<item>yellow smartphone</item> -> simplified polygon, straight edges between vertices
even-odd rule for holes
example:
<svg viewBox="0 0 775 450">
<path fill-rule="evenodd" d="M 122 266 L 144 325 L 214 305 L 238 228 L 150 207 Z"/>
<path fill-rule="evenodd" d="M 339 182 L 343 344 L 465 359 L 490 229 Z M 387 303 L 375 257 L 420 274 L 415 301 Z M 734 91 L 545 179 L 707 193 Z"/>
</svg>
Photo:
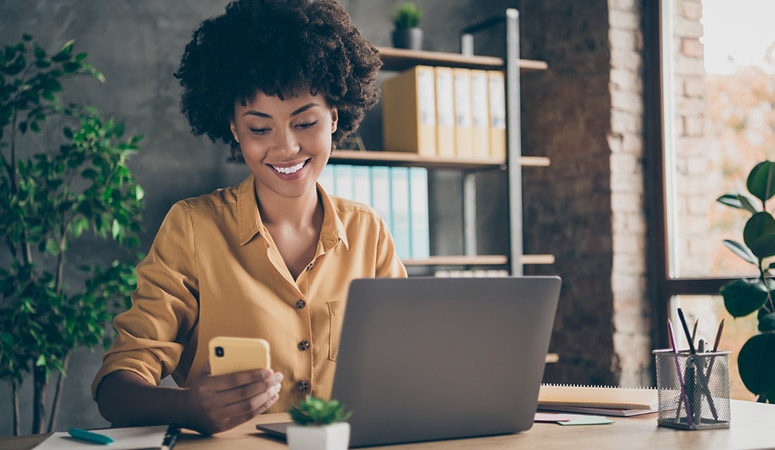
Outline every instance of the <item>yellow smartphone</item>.
<svg viewBox="0 0 775 450">
<path fill-rule="evenodd" d="M 270 368 L 270 348 L 267 340 L 256 338 L 214 337 L 209 341 L 209 358 L 211 370 L 211 375 L 219 375 L 248 370 Z"/>
</svg>

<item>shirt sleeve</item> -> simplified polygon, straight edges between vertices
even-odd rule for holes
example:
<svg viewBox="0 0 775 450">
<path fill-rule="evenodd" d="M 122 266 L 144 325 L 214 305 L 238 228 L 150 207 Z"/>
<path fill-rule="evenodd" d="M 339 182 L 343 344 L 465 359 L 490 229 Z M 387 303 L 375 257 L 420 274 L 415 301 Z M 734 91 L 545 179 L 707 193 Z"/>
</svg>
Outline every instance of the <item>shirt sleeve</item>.
<svg viewBox="0 0 775 450">
<path fill-rule="evenodd" d="M 116 316 L 113 323 L 117 336 L 111 347 L 103 357 L 103 363 L 92 384 L 92 395 L 96 401 L 99 384 L 106 375 L 117 371 L 126 370 L 136 373 L 151 383 L 158 385 L 162 379 L 175 370 L 183 350 L 183 343 L 196 322 L 199 310 L 198 297 L 198 276 L 196 263 L 192 220 L 189 206 L 183 202 L 178 202 L 170 209 L 159 230 L 148 254 L 137 266 L 137 288 L 132 295 L 132 305 L 129 310 Z"/>
<path fill-rule="evenodd" d="M 387 226 L 384 221 L 380 216 L 379 221 L 380 230 L 379 233 L 379 240 L 377 246 L 377 252 L 376 277 L 395 278 L 403 278 L 407 277 L 407 272 L 396 251 L 394 242 Z"/>
</svg>

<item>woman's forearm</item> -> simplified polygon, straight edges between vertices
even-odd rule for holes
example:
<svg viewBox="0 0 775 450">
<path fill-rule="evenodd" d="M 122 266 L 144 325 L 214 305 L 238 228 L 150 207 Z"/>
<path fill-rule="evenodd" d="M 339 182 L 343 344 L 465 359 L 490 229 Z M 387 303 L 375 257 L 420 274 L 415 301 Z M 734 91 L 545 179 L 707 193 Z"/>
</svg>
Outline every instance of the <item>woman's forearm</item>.
<svg viewBox="0 0 775 450">
<path fill-rule="evenodd" d="M 103 417 L 109 421 L 115 426 L 133 426 L 177 423 L 182 424 L 187 420 L 183 416 L 185 410 L 183 406 L 185 390 L 180 388 L 158 386 L 151 384 L 135 373 L 128 371 L 119 371 L 107 375 L 102 381 L 98 389 L 97 396 L 99 410 Z"/>
</svg>

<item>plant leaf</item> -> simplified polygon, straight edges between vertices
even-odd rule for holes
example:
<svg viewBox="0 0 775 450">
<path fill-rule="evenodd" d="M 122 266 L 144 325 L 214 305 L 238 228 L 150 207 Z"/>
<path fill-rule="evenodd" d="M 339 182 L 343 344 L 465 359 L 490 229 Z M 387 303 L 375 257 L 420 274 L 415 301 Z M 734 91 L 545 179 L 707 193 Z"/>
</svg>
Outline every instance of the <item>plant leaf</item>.
<svg viewBox="0 0 775 450">
<path fill-rule="evenodd" d="M 757 164 L 751 171 L 747 180 L 747 188 L 752 194 L 763 202 L 775 195 L 775 163 L 771 161 L 764 161 Z"/>
<path fill-rule="evenodd" d="M 716 199 L 716 202 L 735 208 L 740 209 L 744 209 L 739 199 L 737 194 L 730 193 L 723 195 Z"/>
<path fill-rule="evenodd" d="M 764 304 L 767 299 L 767 292 L 762 283 L 758 280 L 753 280 L 739 279 L 727 283 L 720 289 L 720 293 L 723 297 L 725 306 L 728 312 L 735 318 L 745 316 L 757 310 Z"/>
<path fill-rule="evenodd" d="M 749 248 L 739 242 L 727 239 L 723 241 L 723 244 L 736 254 L 746 261 L 753 265 L 758 266 L 756 258 Z"/>
<path fill-rule="evenodd" d="M 756 213 L 758 211 L 754 205 L 753 205 L 748 197 L 742 194 L 732 193 L 728 193 L 716 199 L 716 202 L 735 208 L 748 210 L 752 213 Z"/>
<path fill-rule="evenodd" d="M 775 255 L 775 220 L 769 212 L 758 212 L 749 219 L 746 224 L 743 232 L 744 242 L 754 255 L 763 258 Z"/>
<path fill-rule="evenodd" d="M 754 214 L 758 212 L 757 208 L 753 205 L 749 199 L 749 198 L 744 195 L 740 194 L 737 195 L 738 199 L 741 204 L 743 208 Z"/>
<path fill-rule="evenodd" d="M 757 395 L 767 394 L 775 385 L 775 333 L 762 333 L 754 336 L 747 341 L 740 351 L 738 358 L 738 366 L 740 375 L 743 382 L 748 390 Z"/>
<path fill-rule="evenodd" d="M 775 331 L 775 313 L 769 313 L 759 318 L 758 328 L 761 333 Z"/>
</svg>

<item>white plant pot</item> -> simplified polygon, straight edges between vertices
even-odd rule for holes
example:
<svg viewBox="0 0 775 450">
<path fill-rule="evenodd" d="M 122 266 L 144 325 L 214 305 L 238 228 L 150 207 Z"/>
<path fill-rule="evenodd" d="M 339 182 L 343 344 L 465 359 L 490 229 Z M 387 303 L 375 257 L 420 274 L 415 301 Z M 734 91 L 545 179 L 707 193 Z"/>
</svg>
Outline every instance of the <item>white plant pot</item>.
<svg viewBox="0 0 775 450">
<path fill-rule="evenodd" d="M 346 422 L 340 422 L 323 426 L 308 426 L 292 425 L 287 428 L 287 441 L 290 450 L 346 450 L 349 444 L 350 430 L 350 425 Z"/>
</svg>

